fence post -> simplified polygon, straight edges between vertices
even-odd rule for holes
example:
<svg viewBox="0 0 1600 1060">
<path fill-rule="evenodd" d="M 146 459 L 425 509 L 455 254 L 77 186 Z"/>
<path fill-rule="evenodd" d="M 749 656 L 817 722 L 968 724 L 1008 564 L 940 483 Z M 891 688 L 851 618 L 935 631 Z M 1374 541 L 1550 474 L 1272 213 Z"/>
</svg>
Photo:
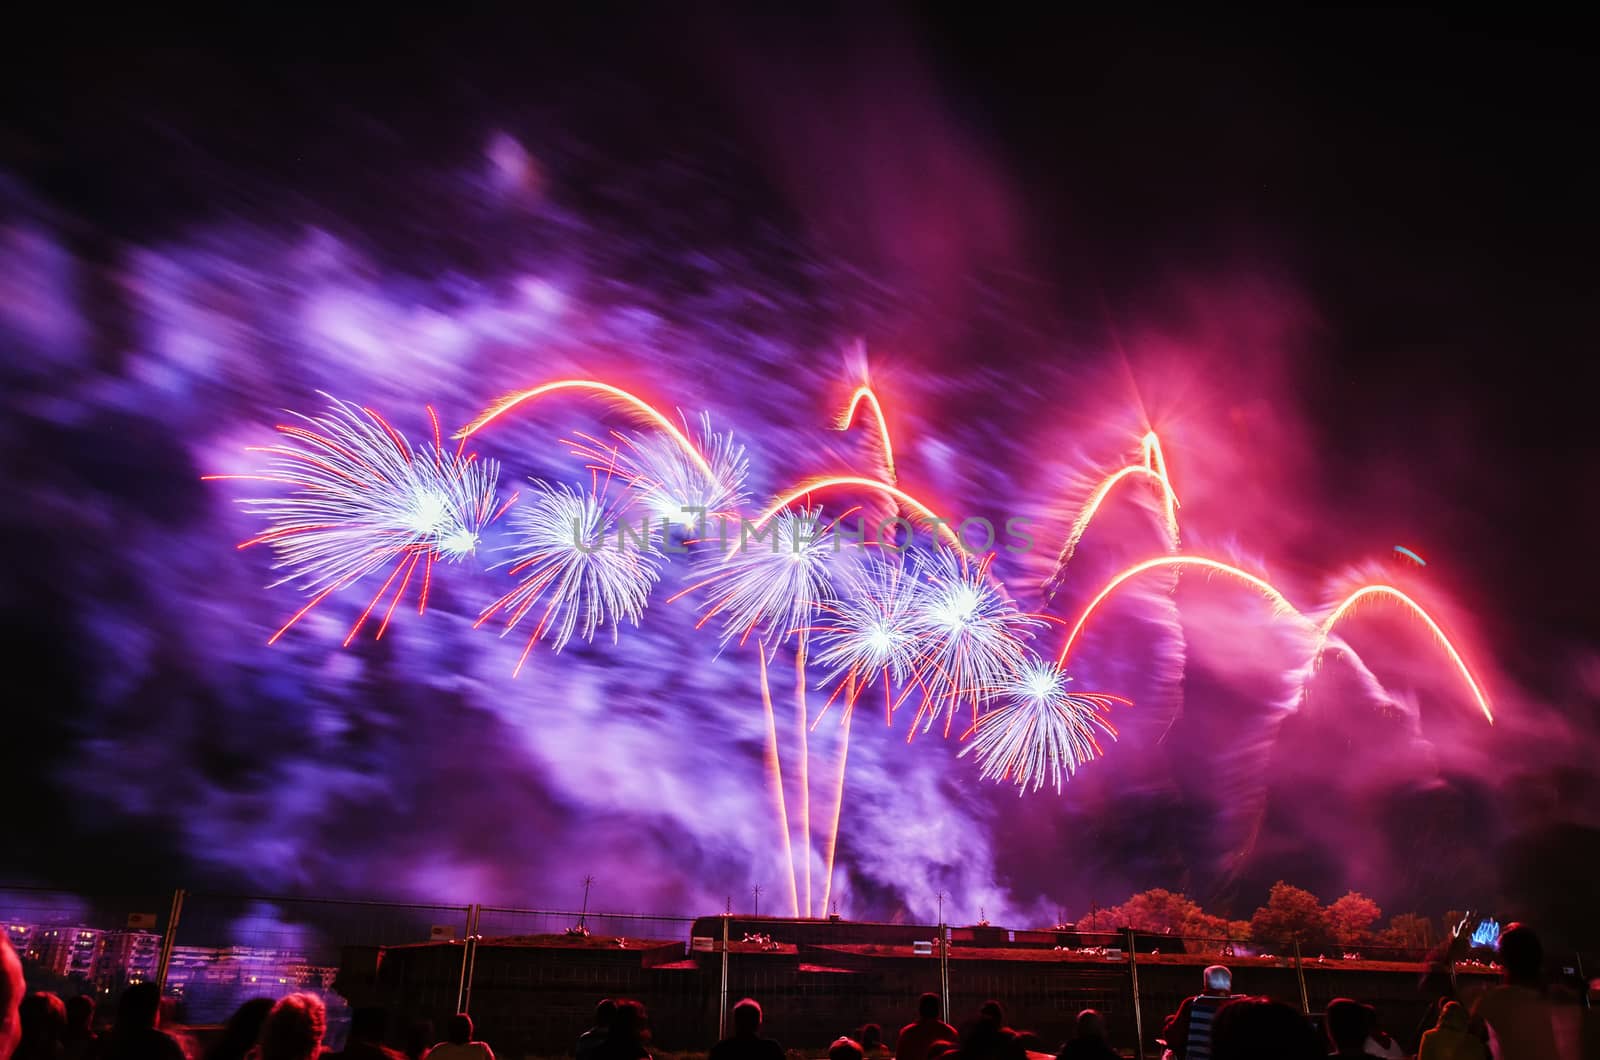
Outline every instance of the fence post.
<svg viewBox="0 0 1600 1060">
<path fill-rule="evenodd" d="M 479 907 L 470 904 L 465 910 L 466 915 L 462 941 L 463 948 L 460 974 L 458 980 L 458 988 L 456 1012 L 465 1012 L 466 999 L 468 988 L 468 959 L 474 920 L 474 912 Z"/>
<path fill-rule="evenodd" d="M 940 980 L 943 1018 L 948 1020 L 950 1016 L 950 995 L 948 969 L 949 932 L 941 916 L 938 928 L 939 962 Z"/>
<path fill-rule="evenodd" d="M 1126 929 L 1127 937 L 1132 1003 L 1136 1038 L 1136 1057 L 1140 1060 L 1144 1059 L 1144 1044 L 1142 1018 L 1142 1009 L 1136 955 L 1136 939 L 1134 929 L 1130 927 Z"/>
<path fill-rule="evenodd" d="M 730 923 L 731 913 L 724 913 L 722 927 L 721 964 L 717 1041 L 720 1041 L 726 1037 L 726 1021 L 729 1004 L 729 967 Z"/>
<path fill-rule="evenodd" d="M 458 1012 L 469 1013 L 472 988 L 475 969 L 479 922 L 481 905 L 475 903 L 468 908 L 468 931 L 463 954 L 464 970 Z"/>
<path fill-rule="evenodd" d="M 1310 1014 L 1308 993 L 1303 970 L 1303 961 L 1300 943 L 1297 939 L 1294 943 L 1294 950 L 1295 966 L 1298 983 L 1303 1014 L 1309 1016 Z"/>
<path fill-rule="evenodd" d="M 181 887 L 174 890 L 158 960 L 157 980 L 158 992 L 164 994 L 170 961 L 175 943 L 176 933 L 186 892 Z"/>
</svg>

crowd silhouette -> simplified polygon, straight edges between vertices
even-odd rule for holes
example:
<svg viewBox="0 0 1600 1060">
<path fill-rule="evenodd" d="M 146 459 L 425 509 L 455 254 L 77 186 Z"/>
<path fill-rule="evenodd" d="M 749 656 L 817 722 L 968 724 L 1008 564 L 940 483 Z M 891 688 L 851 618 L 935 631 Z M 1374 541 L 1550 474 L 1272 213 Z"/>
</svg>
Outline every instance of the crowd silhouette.
<svg viewBox="0 0 1600 1060">
<path fill-rule="evenodd" d="M 1425 1060 L 1600 1060 L 1600 1024 L 1590 1012 L 1587 983 L 1572 974 L 1547 983 L 1543 948 L 1534 930 L 1516 923 L 1502 933 L 1498 946 L 1504 981 L 1471 997 L 1457 997 L 1454 977 L 1439 970 L 1453 960 L 1447 952 L 1425 984 L 1434 990 L 1429 1025 L 1422 1029 L 1413 1052 L 1384 1029 L 1378 1009 L 1357 999 L 1335 998 L 1316 1019 L 1280 999 L 1235 993 L 1232 972 L 1220 964 L 1204 969 L 1199 991 L 1165 1019 L 1157 1041 L 1163 1060 L 1317 1060 L 1326 1057 L 1371 1057 Z M 379 1008 L 356 1008 L 341 1052 L 326 1049 L 328 1019 L 323 1000 L 310 993 L 254 999 L 241 1005 L 204 1050 L 173 1026 L 156 983 L 132 984 L 117 999 L 109 1026 L 97 1021 L 95 998 L 27 991 L 20 961 L 7 940 L 0 936 L 0 1060 L 496 1060 L 490 1044 L 477 1039 L 473 1019 L 463 1012 L 448 1019 L 444 1039 L 430 1044 L 433 1024 L 418 1020 L 405 1026 L 403 1051 L 390 1047 L 387 1013 Z M 1130 1043 L 1113 1042 L 1106 1016 L 1092 1007 L 1076 1013 L 1071 1038 L 1052 1051 L 1036 1035 L 1009 1026 L 1001 1003 L 987 1001 L 958 1029 L 945 1021 L 940 995 L 925 992 L 890 1047 L 878 1023 L 868 1023 L 838 1036 L 827 1049 L 828 1060 L 986 1060 L 1112 1060 L 1126 1055 Z M 575 1037 L 572 1060 L 654 1060 L 648 1012 L 638 1000 L 614 998 L 599 1001 L 591 1025 Z M 763 1032 L 763 1006 L 744 997 L 731 1010 L 731 1033 L 712 1047 L 707 1060 L 788 1060 L 795 1055 Z"/>
</svg>

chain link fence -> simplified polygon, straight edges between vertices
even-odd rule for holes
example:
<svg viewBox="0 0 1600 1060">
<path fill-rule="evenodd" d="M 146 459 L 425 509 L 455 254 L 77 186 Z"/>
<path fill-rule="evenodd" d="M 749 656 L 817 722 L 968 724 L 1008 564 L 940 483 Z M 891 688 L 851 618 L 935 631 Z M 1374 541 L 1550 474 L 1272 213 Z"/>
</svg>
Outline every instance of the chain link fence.
<svg viewBox="0 0 1600 1060">
<path fill-rule="evenodd" d="M 161 982 L 176 1019 L 194 1028 L 221 1023 L 244 1001 L 310 991 L 328 1004 L 330 1047 L 341 1046 L 354 1008 L 383 1009 L 389 1045 L 414 1049 L 440 1039 L 449 1015 L 467 1010 L 500 1057 L 567 1056 L 601 998 L 631 998 L 647 1006 L 654 1049 L 666 1053 L 702 1052 L 728 1030 L 729 1008 L 743 997 L 755 997 L 766 1011 L 765 1033 L 804 1055 L 823 1056 L 832 1039 L 878 1023 L 887 1045 L 914 1016 L 920 994 L 938 994 L 949 1022 L 960 1028 L 989 1000 L 999 1003 L 1030 1049 L 1052 1054 L 1069 1035 L 1078 1011 L 1092 1007 L 1105 1014 L 1113 1044 L 1130 1056 L 1158 1057 L 1163 1019 L 1201 989 L 1201 971 L 1214 962 L 1232 969 L 1235 993 L 1269 995 L 1319 1014 L 1334 997 L 1353 997 L 1375 1005 L 1389 1030 L 1411 1047 L 1430 1004 L 1446 988 L 1465 998 L 1492 981 L 1497 970 L 1480 960 L 1430 969 L 1416 949 L 1324 949 L 1121 931 L 1031 930 L 724 915 L 697 918 L 479 906 L 208 894 L 82 896 L 47 890 L 0 888 L 0 926 L 22 959 L 29 989 L 110 1000 L 134 982 Z M 1562 976 L 1577 983 L 1596 974 L 1595 961 L 1574 955 L 1563 963 Z"/>
</svg>

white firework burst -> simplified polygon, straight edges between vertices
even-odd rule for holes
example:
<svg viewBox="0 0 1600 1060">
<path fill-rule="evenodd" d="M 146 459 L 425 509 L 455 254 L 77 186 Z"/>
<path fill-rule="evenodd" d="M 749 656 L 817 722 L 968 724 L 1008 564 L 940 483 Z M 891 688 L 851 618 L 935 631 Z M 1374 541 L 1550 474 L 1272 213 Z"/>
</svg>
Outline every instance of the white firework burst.
<svg viewBox="0 0 1600 1060">
<path fill-rule="evenodd" d="M 589 642 L 602 627 L 609 626 L 615 643 L 623 620 L 638 626 L 659 576 L 660 554 L 650 541 L 620 531 L 615 514 L 601 497 L 561 484 L 553 487 L 535 482 L 538 495 L 534 503 L 514 512 L 509 520 L 514 540 L 503 549 L 512 555 L 505 563 L 520 580 L 518 585 L 483 613 L 479 625 L 497 613 L 504 613 L 505 633 L 517 627 L 537 608 L 536 624 L 522 657 L 524 662 L 534 642 L 547 636 L 557 653 L 576 635 Z"/>
<path fill-rule="evenodd" d="M 742 641 L 753 633 L 762 641 L 776 643 L 794 634 L 806 639 L 819 608 L 837 597 L 833 583 L 838 559 L 833 540 L 833 531 L 822 524 L 819 510 L 780 511 L 757 532 L 741 522 L 739 540 L 728 539 L 721 554 L 705 562 L 708 573 L 694 588 L 706 588 L 710 593 L 700 624 L 719 619 L 724 643 L 735 638 Z"/>
<path fill-rule="evenodd" d="M 210 475 L 206 479 L 242 479 L 290 486 L 287 495 L 241 499 L 244 510 L 267 521 L 268 529 L 244 545 L 267 544 L 276 555 L 274 569 L 283 573 L 272 585 L 292 584 L 315 597 L 271 639 L 275 640 L 326 596 L 384 568 L 393 568 L 378 597 L 405 571 L 394 601 L 397 605 L 419 564 L 423 565 L 421 610 L 425 605 L 433 561 L 456 561 L 474 553 L 483 527 L 495 517 L 498 464 L 442 448 L 436 424 L 434 443 L 414 447 L 374 410 L 325 395 L 331 406 L 321 417 L 292 414 L 297 422 L 278 425 L 282 443 L 252 449 L 270 457 L 260 474 Z"/>
<path fill-rule="evenodd" d="M 843 597 L 825 606 L 818 627 L 819 649 L 813 658 L 828 671 L 824 685 L 845 678 L 855 681 L 858 691 L 880 676 L 887 685 L 904 685 L 914 672 L 919 650 L 920 583 L 904 563 L 865 558 L 840 579 L 845 590 Z"/>
<path fill-rule="evenodd" d="M 975 561 L 942 548 L 930 556 L 919 552 L 915 561 L 924 584 L 918 595 L 916 628 L 919 638 L 918 679 L 927 694 L 918 714 L 926 733 L 940 713 L 945 714 L 945 736 L 949 731 L 955 712 L 963 703 L 972 706 L 975 718 L 978 706 L 1012 683 L 1021 671 L 1026 655 L 1024 640 L 1040 622 L 1021 613 L 988 574 L 988 561 Z"/>
<path fill-rule="evenodd" d="M 624 480 L 633 499 L 649 511 L 652 521 L 691 529 L 734 514 L 747 499 L 744 488 L 749 468 L 744 446 L 736 442 L 732 432 L 714 432 L 709 413 L 702 413 L 697 446 L 714 475 L 710 477 L 675 440 L 661 433 L 627 434 L 613 432 L 613 445 L 585 436 L 572 450 L 590 462 L 591 469 L 602 474 L 615 474 Z"/>
<path fill-rule="evenodd" d="M 966 735 L 973 738 L 959 753 L 961 757 L 974 752 L 981 767 L 981 778 L 1018 784 L 1020 794 L 1041 789 L 1047 779 L 1060 794 L 1064 777 L 1073 776 L 1077 768 L 1103 753 L 1098 737 L 1103 734 L 1115 740 L 1117 732 L 1106 717 L 1113 704 L 1130 704 L 1127 699 L 1102 693 L 1076 693 L 1069 690 L 1070 678 L 1052 664 L 1031 657 L 1018 677 L 1005 690 L 1007 704 L 980 716 Z"/>
</svg>

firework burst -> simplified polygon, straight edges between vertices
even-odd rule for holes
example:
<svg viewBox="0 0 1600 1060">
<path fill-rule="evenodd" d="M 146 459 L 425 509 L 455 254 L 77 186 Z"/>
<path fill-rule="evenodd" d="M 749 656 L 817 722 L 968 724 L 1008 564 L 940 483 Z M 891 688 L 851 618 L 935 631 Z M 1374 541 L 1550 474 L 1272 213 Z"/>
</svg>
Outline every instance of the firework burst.
<svg viewBox="0 0 1600 1060">
<path fill-rule="evenodd" d="M 601 497 L 563 484 L 552 487 L 537 483 L 538 499 L 509 518 L 514 541 L 503 549 L 513 556 L 505 564 L 522 581 L 479 616 L 478 625 L 499 613 L 505 614 L 503 634 L 512 631 L 542 601 L 543 608 L 517 667 L 518 673 L 536 641 L 547 636 L 558 653 L 575 634 L 590 642 L 602 627 L 609 626 L 615 643 L 622 620 L 638 626 L 659 575 L 660 555 L 651 540 L 622 532 L 614 512 Z"/>
<path fill-rule="evenodd" d="M 742 523 L 740 541 L 728 541 L 724 553 L 708 562 L 709 574 L 685 592 L 703 588 L 711 592 L 699 625 L 719 619 L 724 643 L 735 638 L 742 642 L 754 632 L 761 641 L 777 643 L 796 633 L 804 640 L 820 607 L 836 598 L 834 581 L 837 558 L 832 528 L 822 525 L 820 509 L 781 512 L 767 522 L 761 534 L 750 534 Z"/>
<path fill-rule="evenodd" d="M 592 471 L 621 476 L 634 500 L 650 512 L 653 521 L 689 528 L 703 525 L 706 521 L 733 515 L 747 499 L 743 488 L 749 469 L 744 446 L 736 442 L 732 432 L 713 432 L 709 414 L 701 414 L 698 451 L 712 470 L 710 476 L 670 437 L 658 434 L 636 435 L 613 432 L 611 445 L 583 435 L 572 451 L 588 461 Z"/>
<path fill-rule="evenodd" d="M 271 457 L 261 474 L 204 476 L 208 479 L 242 479 L 290 486 L 287 496 L 241 499 L 242 508 L 267 522 L 270 529 L 240 545 L 267 544 L 277 556 L 273 569 L 283 573 L 272 585 L 292 584 L 314 598 L 270 638 L 273 643 L 329 594 L 389 567 L 391 573 L 347 637 L 347 645 L 397 578 L 401 581 L 378 632 L 380 636 L 420 565 L 422 571 L 419 613 L 425 609 L 434 561 L 457 561 L 474 553 L 483 527 L 496 517 L 497 463 L 442 448 L 433 409 L 434 442 L 416 449 L 376 412 L 326 395 L 331 407 L 322 417 L 293 414 L 298 423 L 277 425 L 284 442 L 250 449 Z"/>
<path fill-rule="evenodd" d="M 916 665 L 918 680 L 927 694 L 912 725 L 913 734 L 920 720 L 924 733 L 930 730 L 938 714 L 945 714 L 945 736 L 949 734 L 955 711 L 964 703 L 972 708 L 975 720 L 979 706 L 1001 689 L 1009 686 L 1021 670 L 1026 654 L 1024 639 L 1040 621 L 1020 613 L 988 574 L 989 558 L 975 563 L 949 549 L 940 549 L 931 555 L 917 554 L 916 565 L 924 583 L 918 595 L 917 629 L 921 649 Z"/>
<path fill-rule="evenodd" d="M 1113 704 L 1132 705 L 1128 699 L 1101 693 L 1074 693 L 1067 688 L 1072 679 L 1052 665 L 1031 657 L 1017 677 L 1003 690 L 1008 703 L 979 717 L 962 739 L 972 738 L 958 755 L 976 754 L 982 778 L 1017 783 L 1020 793 L 1040 790 L 1048 779 L 1059 795 L 1064 778 L 1075 774 L 1077 768 L 1103 753 L 1098 739 L 1101 733 L 1115 739 L 1116 731 L 1106 717 Z"/>
<path fill-rule="evenodd" d="M 852 707 L 856 696 L 881 677 L 884 689 L 886 722 L 892 719 L 891 687 L 904 685 L 914 673 L 919 653 L 919 617 L 921 613 L 921 584 L 905 564 L 865 558 L 842 577 L 843 597 L 825 606 L 817 629 L 820 648 L 814 660 L 826 670 L 825 685 L 843 680 L 848 689 L 846 707 Z"/>
</svg>

